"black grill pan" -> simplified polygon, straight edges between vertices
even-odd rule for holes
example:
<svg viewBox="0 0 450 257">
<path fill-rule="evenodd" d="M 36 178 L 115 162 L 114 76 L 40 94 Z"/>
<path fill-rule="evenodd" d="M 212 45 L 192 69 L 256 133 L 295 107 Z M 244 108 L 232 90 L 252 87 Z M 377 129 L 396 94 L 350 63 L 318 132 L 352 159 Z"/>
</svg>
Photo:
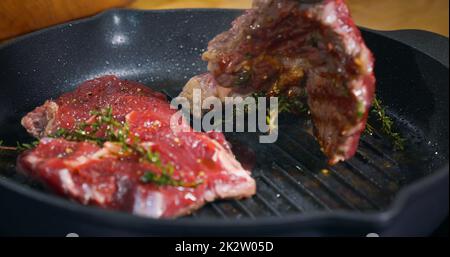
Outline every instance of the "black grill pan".
<svg viewBox="0 0 450 257">
<path fill-rule="evenodd" d="M 279 138 L 276 144 L 259 144 L 256 133 L 232 133 L 226 134 L 238 159 L 253 169 L 253 175 L 257 181 L 257 194 L 250 199 L 213 202 L 190 216 L 174 220 L 156 220 L 79 205 L 44 191 L 15 174 L 13 158 L 3 155 L 0 160 L 0 235 L 63 235 L 73 232 L 83 235 L 331 235 L 352 235 L 363 236 L 372 232 L 384 235 L 428 235 L 448 213 L 448 39 L 432 33 L 421 31 L 405 31 L 383 32 L 363 29 L 364 38 L 376 57 L 377 94 L 387 106 L 386 110 L 408 142 L 404 152 L 393 151 L 389 140 L 381 132 L 363 136 L 356 157 L 330 168 L 310 132 L 311 124 L 307 119 L 286 115 L 281 116 Z M 115 74 L 123 78 L 140 81 L 172 97 L 176 96 L 189 78 L 206 70 L 206 64 L 199 58 L 210 39 L 228 28 L 231 21 L 242 11 L 230 10 L 198 10 L 152 11 L 112 10 L 93 17 L 58 26 L 30 34 L 0 47 L 0 138 L 9 144 L 30 139 L 20 124 L 20 117 L 47 99 L 54 98 L 71 89 L 84 80 L 107 74 Z"/>
</svg>

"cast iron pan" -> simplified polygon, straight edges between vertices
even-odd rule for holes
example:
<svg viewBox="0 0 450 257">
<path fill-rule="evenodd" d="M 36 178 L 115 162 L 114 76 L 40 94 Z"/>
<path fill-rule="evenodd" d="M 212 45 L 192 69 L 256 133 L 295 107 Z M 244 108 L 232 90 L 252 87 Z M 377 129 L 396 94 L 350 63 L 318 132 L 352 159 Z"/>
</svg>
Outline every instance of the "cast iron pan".
<svg viewBox="0 0 450 257">
<path fill-rule="evenodd" d="M 325 159 L 313 138 L 305 132 L 308 122 L 300 117 L 282 117 L 280 121 L 280 137 L 276 144 L 263 146 L 255 142 L 255 134 L 227 134 L 237 157 L 244 162 L 255 160 L 253 175 L 259 184 L 256 197 L 240 201 L 220 201 L 207 206 L 190 216 L 174 220 L 156 220 L 81 205 L 51 194 L 15 173 L 14 158 L 2 155 L 0 165 L 0 235 L 50 235 L 63 236 L 71 232 L 84 236 L 91 235 L 349 235 L 363 236 L 372 232 L 385 236 L 394 235 L 428 235 L 448 213 L 449 194 L 448 159 L 448 39 L 429 32 L 411 31 L 380 32 L 363 29 L 363 35 L 377 58 L 376 72 L 378 83 L 377 93 L 387 106 L 386 110 L 396 123 L 396 127 L 408 141 L 406 150 L 402 152 L 394 151 L 385 137 L 378 132 L 373 136 L 364 135 L 357 155 L 351 160 L 333 167 L 326 167 Z M 7 145 L 31 140 L 20 125 L 20 118 L 26 113 L 44 102 L 74 88 L 80 82 L 105 74 L 116 74 L 122 78 L 136 80 L 174 97 L 189 78 L 206 70 L 206 64 L 199 59 L 210 38 L 229 28 L 230 22 L 242 11 L 232 10 L 198 10 L 152 11 L 112 10 L 96 16 L 36 32 L 0 46 L 0 137 Z M 324 168 L 330 169 L 328 173 L 322 173 Z"/>
</svg>

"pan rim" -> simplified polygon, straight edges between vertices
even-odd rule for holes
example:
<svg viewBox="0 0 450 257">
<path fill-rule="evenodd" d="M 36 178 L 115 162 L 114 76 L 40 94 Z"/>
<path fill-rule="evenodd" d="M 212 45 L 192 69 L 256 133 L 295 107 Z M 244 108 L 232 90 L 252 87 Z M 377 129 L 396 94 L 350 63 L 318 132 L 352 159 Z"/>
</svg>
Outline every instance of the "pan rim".
<svg viewBox="0 0 450 257">
<path fill-rule="evenodd" d="M 283 225 L 288 228 L 290 224 L 301 224 L 322 223 L 326 221 L 347 222 L 354 222 L 374 227 L 386 226 L 397 218 L 416 195 L 441 182 L 449 179 L 449 165 L 448 161 L 431 174 L 402 188 L 387 208 L 381 211 L 370 213 L 360 213 L 349 211 L 317 212 L 295 214 L 281 217 L 244 218 L 236 220 L 230 220 L 210 218 L 196 219 L 154 219 L 121 212 L 107 210 L 96 207 L 82 205 L 52 194 L 25 187 L 19 183 L 6 178 L 0 177 L 0 186 L 37 201 L 81 214 L 86 222 L 105 223 L 112 227 L 132 227 L 144 229 L 154 226 L 196 228 L 208 227 L 240 229 L 265 226 L 266 228 Z M 112 9 L 100 13 L 94 16 L 57 25 L 27 34 L 8 41 L 0 46 L 0 51 L 27 39 L 54 30 L 66 27 L 70 24 L 74 25 L 97 20 L 116 13 L 148 13 L 207 12 L 223 12 L 233 14 L 243 11 L 239 9 L 189 9 L 155 10 Z M 448 68 L 444 63 L 427 54 L 431 58 Z M 375 34 L 381 31 L 365 30 Z"/>
</svg>

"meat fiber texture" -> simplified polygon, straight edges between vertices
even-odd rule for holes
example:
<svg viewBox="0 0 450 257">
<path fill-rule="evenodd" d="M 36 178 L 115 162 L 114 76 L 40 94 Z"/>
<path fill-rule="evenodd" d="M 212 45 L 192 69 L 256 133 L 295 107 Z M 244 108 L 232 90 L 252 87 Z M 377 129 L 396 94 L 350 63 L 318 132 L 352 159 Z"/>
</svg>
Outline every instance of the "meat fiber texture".
<svg viewBox="0 0 450 257">
<path fill-rule="evenodd" d="M 218 198 L 238 198 L 249 197 L 255 193 L 255 181 L 235 158 L 223 134 L 215 132 L 205 133 L 193 131 L 182 117 L 179 127 L 185 126 L 187 132 L 171 130 L 170 117 L 177 111 L 171 109 L 164 95 L 153 91 L 147 87 L 135 82 L 120 80 L 113 76 L 106 76 L 85 82 L 72 92 L 67 93 L 55 100 L 49 100 L 23 118 L 22 123 L 29 133 L 40 139 L 40 143 L 35 149 L 24 152 L 18 159 L 18 167 L 28 174 L 44 182 L 49 188 L 62 195 L 86 205 L 96 205 L 104 208 L 127 211 L 140 215 L 157 218 L 164 217 L 168 218 L 185 215 Z M 76 142 L 50 136 L 60 129 L 73 130 L 82 122 L 89 122 L 93 119 L 91 111 L 109 107 L 112 108 L 114 118 L 129 125 L 130 133 L 139 138 L 139 144 L 160 154 L 161 163 L 172 163 L 174 168 L 173 178 L 194 185 L 199 179 L 203 182 L 195 187 L 160 185 L 152 183 L 143 183 L 140 179 L 145 172 L 150 171 L 156 174 L 161 173 L 161 169 L 154 164 L 140 160 L 138 156 L 133 155 L 124 157 L 118 154 L 122 148 L 113 142 L 107 142 L 101 145 L 91 142 Z"/>
<path fill-rule="evenodd" d="M 215 37 L 209 44 L 208 49 L 203 55 L 203 59 L 208 62 L 208 73 L 191 78 L 180 95 L 188 98 L 192 97 L 191 91 L 197 87 L 203 90 L 202 99 L 212 95 L 222 99 L 227 96 L 245 96 L 255 92 L 262 92 L 269 96 L 287 96 L 291 99 L 302 96 L 306 90 L 308 104 L 313 122 L 315 136 L 331 165 L 350 158 L 355 154 L 359 142 L 360 134 L 364 131 L 369 111 L 374 97 L 375 87 L 375 78 L 373 72 L 374 58 L 362 39 L 359 29 L 355 25 L 343 0 L 325 0 L 310 4 L 295 0 L 253 0 L 253 7 L 233 22 L 231 29 Z"/>
</svg>

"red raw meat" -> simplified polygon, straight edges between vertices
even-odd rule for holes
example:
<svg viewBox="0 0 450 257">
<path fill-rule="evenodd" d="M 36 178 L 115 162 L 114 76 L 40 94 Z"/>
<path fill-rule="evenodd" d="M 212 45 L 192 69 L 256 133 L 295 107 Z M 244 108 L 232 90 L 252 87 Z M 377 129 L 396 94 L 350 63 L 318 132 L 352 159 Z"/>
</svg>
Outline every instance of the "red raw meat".
<svg viewBox="0 0 450 257">
<path fill-rule="evenodd" d="M 37 147 L 22 154 L 18 160 L 18 166 L 27 173 L 41 180 L 49 187 L 59 193 L 84 204 L 96 205 L 105 208 L 130 211 L 136 214 L 153 217 L 175 217 L 187 214 L 209 202 L 219 198 L 238 198 L 249 197 L 255 193 L 255 182 L 250 175 L 235 158 L 222 133 L 213 132 L 209 133 L 194 132 L 184 120 L 179 126 L 186 126 L 189 132 L 173 131 L 170 127 L 170 117 L 177 111 L 171 109 L 164 95 L 157 93 L 146 87 L 134 82 L 120 80 L 112 75 L 84 82 L 74 91 L 63 95 L 55 101 L 50 100 L 24 117 L 22 123 L 30 133 L 42 139 Z M 100 146 L 92 142 L 73 142 L 65 139 L 47 137 L 61 128 L 71 131 L 82 122 L 88 122 L 92 117 L 90 111 L 110 107 L 112 107 L 114 118 L 128 124 L 131 134 L 139 138 L 140 145 L 159 153 L 162 163 L 172 163 L 174 168 L 173 178 L 188 184 L 195 184 L 200 179 L 204 182 L 195 187 L 171 186 L 167 185 L 161 186 L 150 183 L 143 183 L 140 179 L 147 170 L 156 174 L 161 173 L 161 169 L 152 163 L 140 161 L 137 155 L 124 156 L 120 154 L 122 148 L 117 143 L 107 142 Z M 98 137 L 104 133 L 100 131 Z"/>
</svg>

